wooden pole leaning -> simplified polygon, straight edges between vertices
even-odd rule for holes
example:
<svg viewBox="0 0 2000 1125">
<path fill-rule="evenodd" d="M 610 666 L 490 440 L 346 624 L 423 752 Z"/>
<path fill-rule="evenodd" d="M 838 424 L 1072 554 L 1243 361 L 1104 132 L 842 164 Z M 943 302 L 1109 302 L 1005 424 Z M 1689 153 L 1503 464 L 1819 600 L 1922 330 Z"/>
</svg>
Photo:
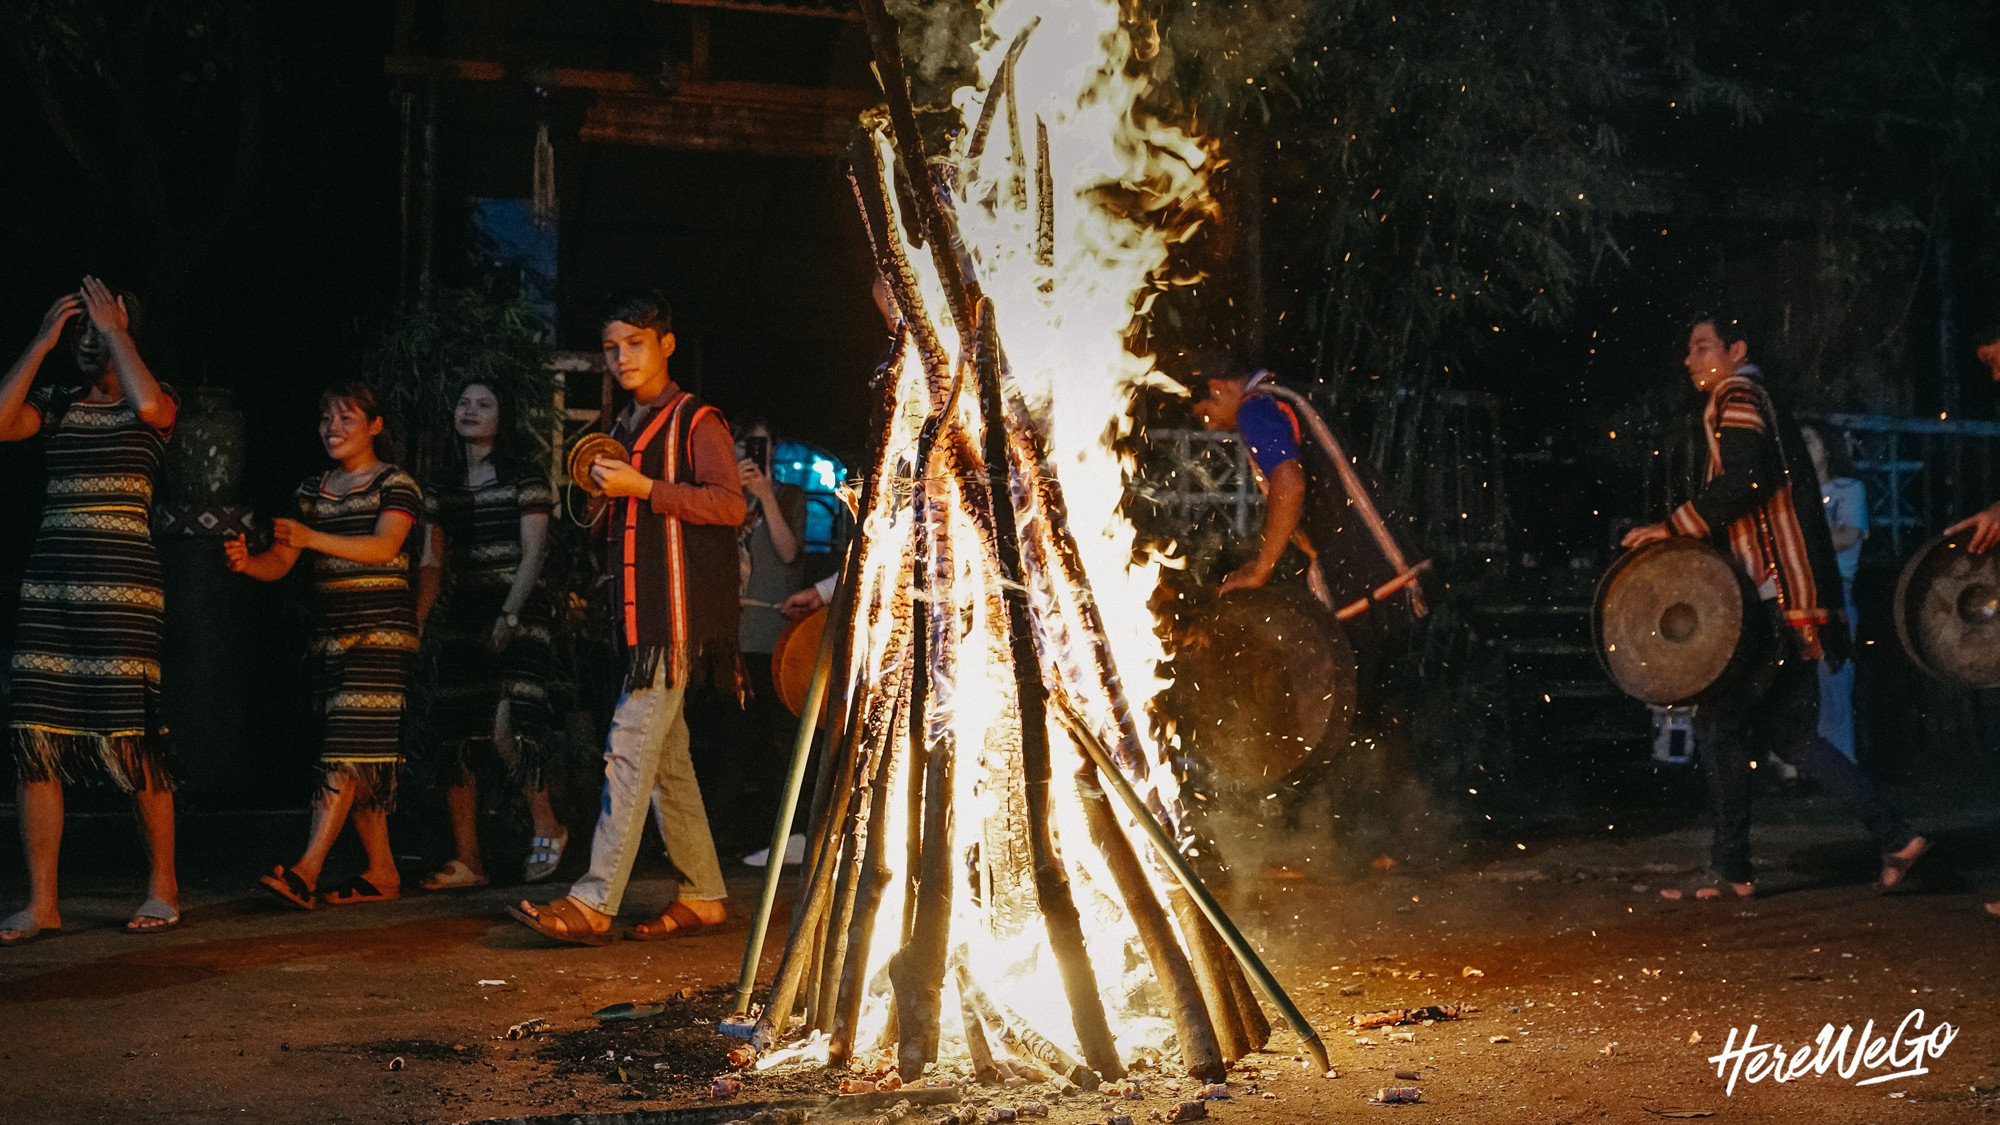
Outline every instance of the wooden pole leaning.
<svg viewBox="0 0 2000 1125">
<path fill-rule="evenodd" d="M 1302 1014 L 1214 898 L 1112 759 L 1111 753 L 1064 696 L 1052 693 L 1050 702 L 1058 718 L 1097 767 L 1100 776 L 1120 798 L 1212 926 L 1219 933 L 1260 993 L 1275 1006 L 1302 1040 L 1321 1072 L 1331 1068 L 1328 1052 L 1317 1031 Z"/>
</svg>

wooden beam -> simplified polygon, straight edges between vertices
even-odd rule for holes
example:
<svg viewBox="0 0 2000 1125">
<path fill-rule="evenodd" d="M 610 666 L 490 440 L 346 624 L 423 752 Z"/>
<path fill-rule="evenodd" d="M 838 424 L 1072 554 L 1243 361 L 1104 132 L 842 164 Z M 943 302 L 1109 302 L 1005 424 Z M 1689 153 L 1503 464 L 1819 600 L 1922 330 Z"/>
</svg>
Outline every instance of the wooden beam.
<svg viewBox="0 0 2000 1125">
<path fill-rule="evenodd" d="M 392 76 L 472 83 L 537 81 L 560 90 L 594 94 L 578 136 L 587 143 L 630 144 L 693 151 L 726 151 L 789 156 L 839 156 L 861 111 L 877 102 L 870 92 L 828 87 L 802 87 L 768 83 L 688 81 L 666 93 L 649 77 L 627 72 L 558 67 L 531 76 L 527 68 L 489 60 L 391 56 L 385 66 Z"/>
<path fill-rule="evenodd" d="M 861 22 L 863 18 L 858 8 L 844 5 L 842 0 L 829 0 L 825 3 L 814 3 L 808 0 L 787 3 L 782 0 L 668 0 L 655 0 L 668 6 L 730 10 L 836 20 L 846 22 Z"/>
</svg>

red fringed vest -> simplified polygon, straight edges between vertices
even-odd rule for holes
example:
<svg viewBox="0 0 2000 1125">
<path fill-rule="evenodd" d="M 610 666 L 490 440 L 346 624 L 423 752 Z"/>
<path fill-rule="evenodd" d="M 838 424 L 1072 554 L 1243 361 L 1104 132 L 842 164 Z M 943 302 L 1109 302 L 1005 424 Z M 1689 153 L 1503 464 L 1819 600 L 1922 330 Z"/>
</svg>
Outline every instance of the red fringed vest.
<svg viewBox="0 0 2000 1125">
<path fill-rule="evenodd" d="M 654 512 L 645 499 L 621 498 L 611 502 L 605 562 L 610 577 L 612 630 L 626 666 L 624 687 L 629 691 L 650 686 L 663 658 L 668 658 L 668 684 L 733 688 L 739 623 L 739 565 L 735 526 L 692 524 Z M 684 390 L 652 413 L 632 419 L 633 434 L 622 420 L 613 433 L 629 445 L 634 467 L 649 478 L 670 483 L 695 482 L 692 437 L 696 425 L 708 417 L 727 427 L 719 412 Z"/>
</svg>

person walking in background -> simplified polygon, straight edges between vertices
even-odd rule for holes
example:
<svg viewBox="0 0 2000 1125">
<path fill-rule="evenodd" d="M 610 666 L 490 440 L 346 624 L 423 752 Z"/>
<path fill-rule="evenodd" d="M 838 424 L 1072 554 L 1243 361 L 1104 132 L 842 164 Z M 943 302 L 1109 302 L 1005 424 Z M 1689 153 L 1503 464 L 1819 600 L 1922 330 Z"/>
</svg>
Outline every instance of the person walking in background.
<svg viewBox="0 0 2000 1125">
<path fill-rule="evenodd" d="M 329 390 L 321 398 L 320 438 L 336 467 L 306 479 L 296 493 L 298 519 L 274 519 L 272 547 L 253 555 L 240 537 L 225 540 L 226 561 L 232 570 L 265 582 L 281 579 L 309 552 L 313 585 L 311 640 L 315 688 L 323 720 L 320 790 L 314 799 L 308 843 L 300 858 L 259 878 L 262 885 L 281 900 L 304 909 L 394 899 L 400 896 L 400 877 L 389 842 L 388 815 L 395 801 L 407 691 L 419 646 L 406 543 L 423 510 L 420 490 L 407 472 L 378 458 L 375 445 L 384 423 L 372 390 L 353 382 Z M 350 815 L 367 857 L 366 870 L 336 888 L 318 891 L 325 860 Z"/>
<path fill-rule="evenodd" d="M 744 831 L 766 839 L 789 762 L 791 717 L 779 697 L 771 664 L 778 640 L 789 623 L 780 607 L 802 584 L 806 502 L 804 489 L 772 479 L 774 441 L 767 422 L 756 418 L 742 426 L 738 443 L 739 471 L 748 511 L 738 537 L 744 569 L 740 645 L 744 655 L 747 693 L 741 708 L 735 711 L 725 752 L 734 756 L 747 777 Z M 744 856 L 746 866 L 762 866 L 770 859 L 768 846 Z M 787 863 L 795 850 L 802 856 L 805 840 L 801 831 L 790 835 L 786 850 Z"/>
<path fill-rule="evenodd" d="M 1850 643 L 1859 631 L 1853 588 L 1864 540 L 1869 536 L 1869 523 L 1865 485 L 1857 478 L 1846 434 L 1828 423 L 1811 422 L 1802 427 L 1802 438 L 1820 484 L 1822 501 L 1840 578 Z M 1820 661 L 1820 734 L 1851 761 L 1857 760 L 1853 703 L 1856 662 L 1850 659 L 1837 669 L 1827 661 Z"/>
<path fill-rule="evenodd" d="M 569 834 L 553 810 L 548 793 L 550 703 L 548 695 L 553 614 L 541 582 L 548 551 L 554 490 L 544 471 L 508 448 L 515 434 L 508 406 L 490 385 L 475 382 L 463 387 L 452 416 L 456 436 L 446 470 L 426 489 L 427 530 L 419 579 L 418 618 L 429 626 L 437 652 L 437 683 L 430 713 L 455 850 L 452 858 L 421 881 L 426 890 L 438 891 L 483 886 L 489 881 L 479 848 L 479 793 L 473 762 L 483 748 L 499 761 L 507 783 L 524 794 L 532 823 L 530 850 L 521 876 L 527 883 L 549 878 L 560 864 Z"/>
<path fill-rule="evenodd" d="M 605 781 L 588 870 L 563 898 L 539 905 L 524 900 L 507 911 L 524 924 L 558 941 L 592 945 L 610 942 L 651 804 L 670 859 L 682 877 L 677 898 L 662 915 L 628 932 L 637 941 L 684 936 L 726 920 L 726 889 L 691 760 L 684 704 L 690 687 L 736 687 L 741 572 L 736 534 L 746 514 L 734 441 L 720 413 L 674 383 L 668 365 L 676 345 L 669 305 L 655 290 L 621 293 L 609 302 L 599 320 L 605 364 L 633 400 L 612 425 L 611 435 L 630 451 L 630 460 L 597 459 L 588 470 L 608 503 L 605 569 L 609 575 L 615 638 L 627 671 L 606 739 Z"/>
<path fill-rule="evenodd" d="M 1750 333 L 1737 317 L 1703 314 L 1691 324 L 1684 366 L 1695 389 L 1703 395 L 1708 460 L 1704 482 L 1694 499 L 1675 508 L 1664 522 L 1633 528 L 1621 542 L 1628 550 L 1677 535 L 1718 540 L 1759 598 L 1754 612 L 1765 620 L 1744 625 L 1776 635 L 1780 649 L 1768 687 L 1703 702 L 1697 710 L 1695 735 L 1715 812 L 1711 878 L 1692 888 L 1662 890 L 1667 899 L 1750 898 L 1756 893 L 1750 848 L 1751 767 L 1769 750 L 1833 794 L 1860 821 L 1881 853 L 1880 887 L 1894 889 L 1928 848 L 1862 772 L 1818 733 L 1818 662 L 1849 660 L 1850 635 L 1829 599 L 1840 583 L 1816 481 L 1757 368 L 1749 359 Z"/>
<path fill-rule="evenodd" d="M 12 711 L 8 738 L 19 776 L 19 816 L 29 878 L 29 905 L 0 923 L 0 945 L 17 945 L 62 928 L 57 895 L 58 856 L 65 814 L 64 785 L 73 781 L 104 778 L 131 796 L 150 862 L 147 897 L 125 925 L 131 933 L 158 933 L 180 922 L 175 856 L 174 782 L 160 706 L 160 642 L 165 600 L 162 569 L 149 529 L 153 493 L 178 408 L 170 390 L 156 380 L 135 347 L 136 302 L 87 276 L 78 292 L 60 297 L 0 385 L 0 442 L 46 436 L 47 500 L 22 581 L 16 647 L 11 657 Z M 35 380 L 69 322 L 84 317 L 74 348 L 77 379 Z"/>
</svg>

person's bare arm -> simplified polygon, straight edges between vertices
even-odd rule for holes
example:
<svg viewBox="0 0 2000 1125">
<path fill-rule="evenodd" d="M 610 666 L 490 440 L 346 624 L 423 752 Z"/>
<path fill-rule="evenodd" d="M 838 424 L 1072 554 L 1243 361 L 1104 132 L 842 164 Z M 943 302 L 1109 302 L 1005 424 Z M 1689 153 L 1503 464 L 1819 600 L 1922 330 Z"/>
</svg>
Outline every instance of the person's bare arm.
<svg viewBox="0 0 2000 1125">
<path fill-rule="evenodd" d="M 380 565 L 392 561 L 399 553 L 416 520 L 405 511 L 392 510 L 380 513 L 372 534 L 364 536 L 337 536 L 318 531 L 299 521 L 284 519 L 273 521 L 278 543 L 300 550 L 311 550 L 334 557 L 368 565 Z"/>
<path fill-rule="evenodd" d="M 122 298 L 115 296 L 98 278 L 86 277 L 83 281 L 82 295 L 85 311 L 109 347 L 113 366 L 125 401 L 132 406 L 139 418 L 154 430 L 163 432 L 171 429 L 177 416 L 177 404 L 161 387 L 138 353 L 129 331 L 129 317 Z"/>
<path fill-rule="evenodd" d="M 417 596 L 417 617 L 420 627 L 425 622 L 439 595 L 441 584 L 441 571 L 444 552 L 444 538 L 442 528 L 433 521 L 426 525 L 423 550 L 418 573 Z"/>
<path fill-rule="evenodd" d="M 254 554 L 250 553 L 246 541 L 238 535 L 224 539 L 225 560 L 230 570 L 264 582 L 276 581 L 286 576 L 296 564 L 302 552 L 294 547 L 277 543 L 267 550 Z"/>
<path fill-rule="evenodd" d="M 42 364 L 54 349 L 65 324 L 83 310 L 81 297 L 74 293 L 60 296 L 45 314 L 36 334 L 0 382 L 0 442 L 20 441 L 36 435 L 42 425 L 41 411 L 27 402 L 35 378 Z"/>
<path fill-rule="evenodd" d="M 790 564 L 797 560 L 802 550 L 802 529 L 804 514 L 803 493 L 788 488 L 785 493 L 786 499 L 799 502 L 788 505 L 780 502 L 775 485 L 754 461 L 746 460 L 741 463 L 743 487 L 747 493 L 756 496 L 763 507 L 774 551 L 783 563 Z"/>
<path fill-rule="evenodd" d="M 1295 460 L 1282 463 L 1267 476 L 1266 515 L 1257 557 L 1225 578 L 1219 592 L 1225 594 L 1235 589 L 1261 587 L 1267 583 L 1299 527 L 1306 490 L 1305 474 L 1299 462 Z"/>
<path fill-rule="evenodd" d="M 1973 554 L 1982 554 L 2000 543 L 2000 501 L 1948 527 L 1944 533 L 1948 537 L 1967 531 L 1972 533 L 1967 546 Z"/>
<path fill-rule="evenodd" d="M 522 555 L 507 596 L 502 606 L 502 614 L 518 614 L 527 603 L 541 577 L 548 555 L 550 516 L 545 512 L 523 512 L 519 524 Z"/>
</svg>

